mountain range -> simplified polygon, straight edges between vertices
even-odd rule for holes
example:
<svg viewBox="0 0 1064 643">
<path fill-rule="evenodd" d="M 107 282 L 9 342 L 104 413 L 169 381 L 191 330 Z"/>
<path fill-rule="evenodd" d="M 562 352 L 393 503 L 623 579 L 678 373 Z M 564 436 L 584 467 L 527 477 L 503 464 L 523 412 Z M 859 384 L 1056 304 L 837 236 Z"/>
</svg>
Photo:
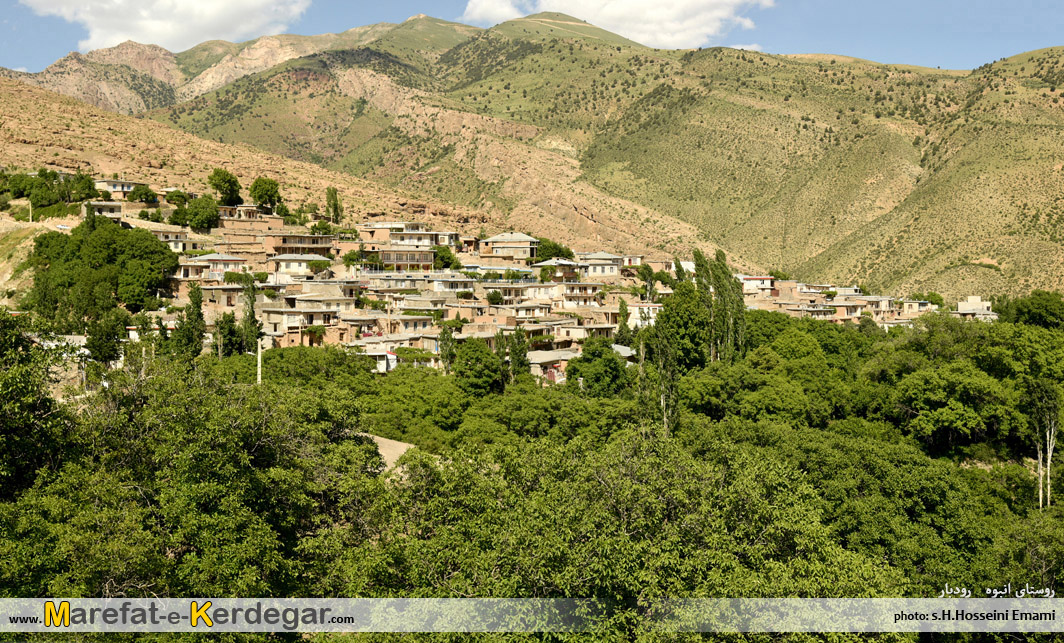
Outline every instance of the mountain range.
<svg viewBox="0 0 1064 643">
<path fill-rule="evenodd" d="M 374 194 L 388 203 L 421 202 L 457 225 L 531 231 L 588 249 L 599 247 L 661 255 L 721 247 L 742 270 L 783 270 L 805 280 L 857 283 L 896 294 L 933 290 L 950 297 L 1064 287 L 1064 110 L 1064 48 L 1023 53 L 970 70 L 944 70 L 878 63 L 837 55 L 775 55 L 731 49 L 665 50 L 649 48 L 563 14 L 545 12 L 482 29 L 423 16 L 317 36 L 268 36 L 244 43 L 207 42 L 181 53 L 130 42 L 112 48 L 67 56 L 36 75 L 4 70 L 0 75 L 94 105 L 93 119 L 114 122 L 110 135 L 132 145 L 189 145 L 206 150 L 204 165 L 222 164 L 233 154 L 263 159 L 264 172 L 320 166 L 330 182 L 350 184 L 354 214 L 378 212 Z M 23 146 L 17 159 L 9 149 L 0 150 L 0 163 L 54 163 L 50 148 Z M 19 126 L 60 132 L 79 127 L 61 112 L 36 111 L 39 122 Z M 316 197 L 297 181 L 288 200 Z M 135 123 L 142 140 L 133 140 L 120 123 Z M 5 103 L 19 85 L 0 82 Z M 159 154 L 175 158 L 181 150 L 160 147 Z M 96 162 L 109 168 L 122 160 L 110 157 Z M 38 90 L 31 100 L 56 102 Z"/>
</svg>

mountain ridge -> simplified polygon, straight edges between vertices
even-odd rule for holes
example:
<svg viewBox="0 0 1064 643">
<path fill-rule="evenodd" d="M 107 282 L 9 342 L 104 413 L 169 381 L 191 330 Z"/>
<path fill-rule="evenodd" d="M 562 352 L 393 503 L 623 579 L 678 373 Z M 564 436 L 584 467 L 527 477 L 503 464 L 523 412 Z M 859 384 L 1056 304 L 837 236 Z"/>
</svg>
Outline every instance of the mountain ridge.
<svg viewBox="0 0 1064 643">
<path fill-rule="evenodd" d="M 1064 87 L 1064 47 L 1021 53 L 969 71 L 886 64 L 832 54 L 775 55 L 718 47 L 696 50 L 661 50 L 645 47 L 563 14 L 548 13 L 518 18 L 484 30 L 419 15 L 398 24 L 354 29 L 338 49 L 316 41 L 305 56 L 282 37 L 196 46 L 211 53 L 213 79 L 175 89 L 172 104 L 150 93 L 172 67 L 149 58 L 118 66 L 83 60 L 84 73 L 101 75 L 119 90 L 123 80 L 139 81 L 142 115 L 208 139 L 244 143 L 427 199 L 437 199 L 519 225 L 616 227 L 616 238 L 657 238 L 649 249 L 665 255 L 703 245 L 724 248 L 739 264 L 759 270 L 782 269 L 808 280 L 858 283 L 899 294 L 935 290 L 951 297 L 1063 287 L 1064 197 L 1058 158 L 1064 158 L 1064 119 L 1058 86 Z"/>
</svg>

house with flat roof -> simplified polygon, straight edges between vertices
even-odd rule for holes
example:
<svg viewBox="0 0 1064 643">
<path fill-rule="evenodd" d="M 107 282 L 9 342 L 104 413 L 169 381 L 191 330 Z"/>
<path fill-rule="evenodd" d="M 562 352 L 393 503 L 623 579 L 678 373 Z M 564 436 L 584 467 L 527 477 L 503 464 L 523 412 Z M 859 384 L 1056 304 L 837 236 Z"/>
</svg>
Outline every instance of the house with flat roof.
<svg viewBox="0 0 1064 643">
<path fill-rule="evenodd" d="M 133 181 L 126 179 L 96 179 L 94 185 L 96 190 L 110 192 L 113 197 L 117 196 L 126 199 L 131 192 L 138 186 L 147 186 L 147 183 Z"/>
<path fill-rule="evenodd" d="M 530 371 L 532 375 L 546 383 L 557 384 L 566 382 L 565 372 L 568 362 L 580 355 L 578 350 L 560 350 L 528 351 L 527 358 L 530 364 Z"/>
<path fill-rule="evenodd" d="M 281 231 L 261 234 L 263 247 L 268 257 L 281 254 L 317 254 L 324 258 L 331 258 L 336 240 L 336 235 L 322 235 L 293 231 Z"/>
<path fill-rule="evenodd" d="M 175 278 L 183 279 L 223 280 L 225 272 L 246 272 L 246 259 L 236 256 L 219 253 L 211 253 L 181 260 Z"/>
<path fill-rule="evenodd" d="M 558 285 L 560 293 L 561 304 L 561 308 L 591 307 L 599 307 L 598 296 L 604 285 L 600 283 L 580 282 L 564 282 Z"/>
<path fill-rule="evenodd" d="M 420 247 L 387 245 L 370 254 L 377 256 L 377 262 L 386 270 L 409 271 L 428 271 L 432 269 L 435 254 L 435 250 L 431 247 Z"/>
<path fill-rule="evenodd" d="M 545 269 L 549 269 L 553 280 L 558 281 L 571 281 L 583 274 L 581 269 L 587 265 L 578 262 L 558 257 L 555 257 L 548 260 L 539 262 L 531 265 L 531 268 L 538 271 L 543 275 Z"/>
<path fill-rule="evenodd" d="M 103 216 L 118 221 L 122 216 L 123 203 L 116 201 L 89 201 L 81 204 L 81 212 L 82 218 L 87 217 L 90 210 L 97 216 Z"/>
<path fill-rule="evenodd" d="M 246 220 L 258 220 L 263 218 L 271 213 L 267 207 L 251 204 L 240 204 L 242 205 L 230 206 L 218 205 L 219 219 Z"/>
<path fill-rule="evenodd" d="M 911 319 L 932 311 L 936 310 L 937 306 L 927 301 L 904 299 L 899 302 L 900 308 L 899 316 L 904 318 Z"/>
<path fill-rule="evenodd" d="M 958 302 L 956 310 L 950 311 L 950 315 L 964 319 L 984 321 L 993 321 L 998 318 L 998 314 L 992 311 L 992 306 L 991 302 L 982 300 L 980 296 L 969 296 Z"/>
<path fill-rule="evenodd" d="M 512 232 L 506 232 L 480 241 L 480 255 L 490 257 L 504 257 L 516 259 L 526 259 L 535 258 L 539 243 L 537 238 L 522 233 Z"/>
<path fill-rule="evenodd" d="M 274 272 L 280 275 L 286 275 L 294 277 L 307 277 L 315 274 L 309 265 L 313 262 L 328 261 L 328 259 L 318 254 L 281 254 L 271 257 L 268 261 Z"/>
</svg>

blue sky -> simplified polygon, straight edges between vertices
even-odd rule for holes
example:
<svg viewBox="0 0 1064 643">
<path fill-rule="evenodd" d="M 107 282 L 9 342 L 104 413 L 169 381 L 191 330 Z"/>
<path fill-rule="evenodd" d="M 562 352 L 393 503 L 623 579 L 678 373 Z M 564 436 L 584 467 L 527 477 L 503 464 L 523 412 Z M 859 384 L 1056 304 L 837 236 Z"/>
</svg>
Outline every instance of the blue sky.
<svg viewBox="0 0 1064 643">
<path fill-rule="evenodd" d="M 417 12 L 486 26 L 507 18 L 541 10 L 560 10 L 654 46 L 744 45 L 772 53 L 835 53 L 886 62 L 967 69 L 1015 53 L 1064 43 L 1064 11 L 1058 2 L 1043 0 L 990 1 L 986 0 L 895 0 L 889 3 L 858 0 L 617 0 L 404 0 L 372 3 L 343 0 L 121 0 L 2 0 L 4 9 L 0 23 L 0 66 L 38 71 L 70 51 L 107 46 L 128 38 L 180 50 L 208 38 L 243 40 L 265 33 L 285 32 L 307 34 L 330 32 L 381 21 L 398 22 Z"/>
</svg>

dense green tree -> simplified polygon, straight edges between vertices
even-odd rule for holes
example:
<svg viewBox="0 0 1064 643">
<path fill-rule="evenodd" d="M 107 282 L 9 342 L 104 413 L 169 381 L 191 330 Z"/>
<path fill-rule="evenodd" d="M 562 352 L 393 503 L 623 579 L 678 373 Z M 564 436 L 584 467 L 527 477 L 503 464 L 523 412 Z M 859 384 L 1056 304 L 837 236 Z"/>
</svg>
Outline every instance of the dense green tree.
<svg viewBox="0 0 1064 643">
<path fill-rule="evenodd" d="M 32 179 L 26 173 L 14 173 L 6 178 L 4 185 L 5 190 L 10 193 L 13 198 L 22 198 L 28 195 Z"/>
<path fill-rule="evenodd" d="M 483 340 L 472 338 L 461 343 L 457 348 L 453 369 L 459 385 L 465 393 L 471 396 L 483 395 L 499 389 L 502 383 L 500 381 L 501 365 L 499 357 L 493 352 Z"/>
<path fill-rule="evenodd" d="M 603 338 L 589 338 L 583 345 L 580 356 L 568 362 L 566 371 L 567 383 L 594 397 L 612 397 L 617 395 L 626 387 L 627 381 L 626 363 L 613 349 L 610 340 Z"/>
<path fill-rule="evenodd" d="M 715 260 L 711 265 L 711 277 L 714 299 L 713 321 L 714 325 L 714 358 L 731 361 L 740 355 L 744 347 L 745 337 L 745 304 L 741 285 L 733 275 L 723 251 L 718 250 L 715 256 Z"/>
<path fill-rule="evenodd" d="M 146 230 L 127 230 L 102 217 L 89 217 L 67 235 L 57 232 L 46 233 L 35 238 L 34 249 L 27 262 L 34 271 L 34 284 L 24 302 L 27 307 L 54 323 L 58 329 L 68 332 L 82 331 L 86 323 L 100 318 L 101 314 L 120 304 L 135 312 L 146 306 L 156 305 L 158 289 L 163 287 L 167 278 L 177 267 L 177 258 L 167 246 Z"/>
<path fill-rule="evenodd" d="M 83 172 L 80 168 L 72 175 L 68 175 L 64 177 L 60 185 L 59 190 L 62 198 L 65 202 L 72 203 L 95 199 L 101 196 L 95 187 L 95 183 L 92 176 Z"/>
<path fill-rule="evenodd" d="M 574 252 L 566 246 L 543 237 L 538 237 L 539 243 L 536 252 L 536 261 L 546 261 L 555 258 L 573 260 L 575 256 Z"/>
<path fill-rule="evenodd" d="M 745 347 L 745 334 L 746 314 L 741 285 L 733 275 L 722 250 L 717 252 L 714 261 L 710 262 L 697 248 L 694 253 L 695 279 L 703 305 L 707 310 L 711 319 L 709 349 L 709 359 L 731 361 L 741 354 Z"/>
<path fill-rule="evenodd" d="M 212 352 L 221 358 L 240 354 L 244 352 L 244 343 L 242 335 L 236 321 L 235 312 L 226 312 L 216 319 Z"/>
<path fill-rule="evenodd" d="M 136 185 L 127 196 L 127 201 L 135 201 L 145 203 L 156 203 L 158 200 L 158 195 L 146 185 Z"/>
<path fill-rule="evenodd" d="M 434 254 L 433 268 L 437 270 L 449 269 L 456 270 L 460 270 L 463 266 L 448 246 L 433 246 Z"/>
<path fill-rule="evenodd" d="M 73 419 L 68 414 L 67 409 L 49 396 L 49 386 L 54 369 L 63 362 L 74 363 L 74 356 L 66 356 L 60 349 L 47 349 L 30 333 L 34 331 L 27 316 L 12 316 L 7 309 L 0 308 L 0 501 L 9 501 L 34 484 L 35 477 L 57 469 L 63 462 Z M 0 586 L 0 596 L 23 596 L 32 594 L 6 591 Z"/>
<path fill-rule="evenodd" d="M 450 326 L 444 325 L 441 329 L 438 338 L 438 350 L 440 358 L 444 365 L 445 370 L 449 372 L 456 358 L 456 342 L 454 338 L 454 332 Z"/>
<path fill-rule="evenodd" d="M 244 309 L 240 325 L 243 353 L 257 353 L 260 339 L 263 335 L 262 328 L 262 322 L 258 319 L 255 306 L 259 290 L 251 275 L 244 273 L 245 277 L 243 294 L 244 302 Z"/>
<path fill-rule="evenodd" d="M 620 299 L 618 306 L 618 325 L 614 340 L 618 344 L 624 346 L 631 346 L 633 342 L 633 338 L 632 331 L 629 324 L 630 315 L 626 299 Z"/>
<path fill-rule="evenodd" d="M 157 304 L 156 292 L 164 283 L 165 277 L 151 262 L 137 259 L 132 259 L 126 263 L 119 277 L 117 293 L 119 299 L 126 303 L 128 309 L 134 313 L 146 308 L 153 309 L 152 304 Z"/>
<path fill-rule="evenodd" d="M 1004 316 L 1007 321 L 1055 329 L 1064 328 L 1064 297 L 1059 292 L 1053 291 L 1036 290 L 1026 297 L 1018 298 L 1011 302 L 1011 309 L 1006 309 Z"/>
<path fill-rule="evenodd" d="M 329 221 L 336 225 L 340 224 L 343 218 L 344 210 L 342 202 L 335 187 L 329 186 L 326 192 L 326 209 L 325 214 Z"/>
<path fill-rule="evenodd" d="M 497 290 L 491 290 L 486 293 L 485 298 L 488 303 L 494 306 L 497 306 L 502 304 L 504 300 L 503 296 L 501 292 Z"/>
<path fill-rule="evenodd" d="M 188 224 L 191 228 L 205 230 L 218 226 L 220 219 L 219 214 L 218 203 L 209 195 L 203 195 L 191 201 L 187 207 Z"/>
<path fill-rule="evenodd" d="M 194 358 L 202 353 L 204 336 L 206 331 L 206 324 L 202 309 L 202 292 L 198 284 L 193 283 L 189 290 L 189 302 L 178 316 L 177 324 L 170 340 L 173 352 L 177 356 L 189 359 Z"/>
<path fill-rule="evenodd" d="M 519 325 L 509 337 L 509 344 L 508 349 L 509 353 L 511 380 L 511 384 L 530 375 L 530 364 L 528 356 L 528 343 L 526 333 Z"/>
<path fill-rule="evenodd" d="M 681 356 L 678 351 L 676 337 L 671 335 L 667 327 L 660 324 L 660 314 L 658 323 L 642 328 L 636 340 L 638 353 L 638 367 L 636 379 L 639 405 L 643 412 L 642 421 L 648 425 L 661 427 L 664 435 L 669 436 L 674 427 L 679 408 L 680 393 L 678 384 L 681 374 Z"/>
<path fill-rule="evenodd" d="M 701 298 L 693 283 L 685 281 L 679 284 L 673 294 L 664 299 L 662 308 L 656 318 L 655 325 L 660 327 L 662 333 L 673 345 L 681 372 L 686 372 L 702 367 L 709 361 L 712 342 L 712 318 L 709 312 L 704 306 Z"/>
<path fill-rule="evenodd" d="M 656 283 L 655 273 L 652 267 L 647 264 L 641 264 L 637 269 L 638 278 L 643 282 L 643 286 L 644 300 L 650 302 L 656 301 L 655 283 Z"/>
<path fill-rule="evenodd" d="M 674 255 L 673 258 L 673 262 L 675 278 L 677 282 L 681 282 L 687 280 L 688 276 L 685 270 L 679 257 Z"/>
<path fill-rule="evenodd" d="M 52 184 L 44 181 L 36 181 L 28 194 L 28 200 L 33 208 L 44 208 L 60 202 L 60 196 Z"/>
<path fill-rule="evenodd" d="M 329 235 L 334 234 L 333 226 L 327 221 L 323 220 L 319 220 L 314 223 L 310 230 L 311 234 L 320 235 Z"/>
<path fill-rule="evenodd" d="M 127 327 L 131 322 L 129 314 L 120 309 L 113 309 L 106 313 L 98 320 L 94 322 L 89 326 L 85 345 L 92 359 L 103 364 L 109 364 L 117 360 L 122 354 L 121 344 L 127 337 Z"/>
<path fill-rule="evenodd" d="M 249 193 L 253 201 L 256 205 L 274 208 L 281 200 L 278 184 L 276 180 L 260 176 L 256 178 L 249 188 Z"/>
<path fill-rule="evenodd" d="M 190 221 L 188 209 L 183 204 L 170 212 L 167 221 L 170 225 L 188 226 Z"/>
<path fill-rule="evenodd" d="M 178 208 L 180 208 L 187 205 L 190 199 L 186 192 L 179 190 L 172 190 L 166 194 L 165 198 L 166 202 Z"/>
<path fill-rule="evenodd" d="M 508 336 L 501 329 L 496 332 L 494 339 L 494 350 L 499 368 L 497 379 L 500 387 L 504 388 L 511 383 L 513 375 L 510 367 L 509 358 L 509 349 L 510 341 Z"/>
<path fill-rule="evenodd" d="M 207 180 L 211 188 L 217 193 L 220 204 L 226 206 L 234 206 L 242 204 L 243 200 L 240 194 L 241 190 L 241 186 L 236 176 L 227 170 L 220 168 L 215 168 L 209 176 Z"/>
</svg>

